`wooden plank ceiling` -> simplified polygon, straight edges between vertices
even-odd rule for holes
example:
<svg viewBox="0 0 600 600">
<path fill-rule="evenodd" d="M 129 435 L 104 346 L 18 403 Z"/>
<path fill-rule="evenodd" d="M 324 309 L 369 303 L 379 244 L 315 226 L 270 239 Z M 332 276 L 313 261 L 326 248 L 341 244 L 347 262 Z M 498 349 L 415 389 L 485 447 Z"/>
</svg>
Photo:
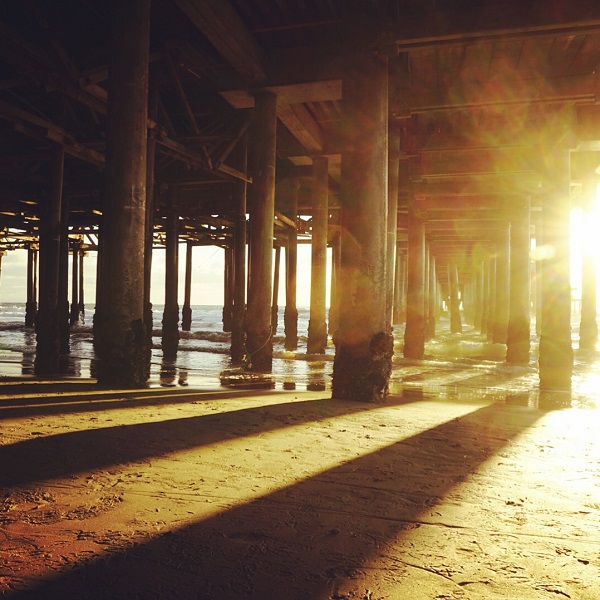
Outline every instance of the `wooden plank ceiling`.
<svg viewBox="0 0 600 600">
<path fill-rule="evenodd" d="M 163 218 L 173 203 L 182 217 L 182 234 L 199 243 L 227 244 L 231 236 L 232 198 L 238 181 L 246 176 L 238 160 L 238 142 L 247 131 L 254 90 L 267 88 L 278 93 L 278 189 L 285 189 L 287 179 L 299 179 L 301 214 L 310 215 L 310 171 L 313 155 L 329 155 L 332 223 L 339 208 L 338 191 L 343 150 L 340 144 L 342 77 L 348 35 L 371 23 L 382 46 L 390 50 L 390 126 L 400 128 L 402 142 L 400 216 L 405 215 L 409 189 L 414 189 L 422 215 L 428 220 L 428 236 L 442 266 L 450 259 L 467 263 L 473 248 L 494 244 L 493 224 L 505 218 L 504 208 L 523 194 L 532 196 L 534 209 L 543 176 L 539 161 L 550 141 L 573 149 L 573 185 L 577 186 L 579 156 L 600 150 L 599 82 L 600 50 L 600 5 L 583 0 L 530 1 L 455 0 L 152 0 L 150 135 L 157 141 L 156 180 L 156 233 L 160 240 Z M 109 12 L 106 0 L 62 0 L 58 4 L 34 0 L 3 0 L 0 9 L 0 246 L 14 248 L 35 238 L 49 192 L 48 166 L 52 144 L 63 144 L 66 152 L 65 195 L 69 199 L 71 235 L 83 234 L 90 244 L 102 209 Z"/>
</svg>

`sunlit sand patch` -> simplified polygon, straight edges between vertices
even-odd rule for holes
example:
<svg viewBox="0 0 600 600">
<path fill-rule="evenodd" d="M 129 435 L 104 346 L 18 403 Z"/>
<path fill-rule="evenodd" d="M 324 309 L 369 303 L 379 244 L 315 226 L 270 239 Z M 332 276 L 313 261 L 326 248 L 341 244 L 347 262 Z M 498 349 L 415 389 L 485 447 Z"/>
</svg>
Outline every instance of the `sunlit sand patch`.
<svg viewBox="0 0 600 600">
<path fill-rule="evenodd" d="M 38 550 L 34 552 L 24 547 L 19 549 L 21 573 L 15 573 L 16 579 L 31 581 L 52 575 L 54 570 L 94 558 L 116 553 L 156 536 L 197 523 L 291 486 L 361 457 L 369 455 L 475 410 L 473 406 L 417 402 L 411 404 L 377 407 L 365 404 L 364 410 L 338 416 L 328 416 L 326 409 L 311 416 L 311 423 L 303 417 L 284 419 L 276 428 L 226 439 L 237 432 L 224 430 L 222 441 L 147 458 L 130 464 L 112 465 L 60 479 L 36 482 L 34 487 L 42 495 L 37 507 L 25 507 L 16 496 L 17 507 L 24 515 L 32 510 L 47 516 L 42 537 L 37 537 L 35 525 L 22 518 L 7 525 L 5 531 L 9 538 L 34 539 Z M 226 411 L 247 406 L 248 400 L 227 400 Z M 168 436 L 170 408 L 161 410 L 165 428 L 164 435 Z M 61 565 L 43 557 L 44 551 L 49 558 L 58 552 L 66 558 Z M 265 419 L 269 419 L 268 406 L 265 406 Z M 210 406 L 197 405 L 209 412 Z M 309 401 L 304 410 L 311 411 Z"/>
<path fill-rule="evenodd" d="M 390 543 L 382 543 L 376 552 L 357 570 L 363 575 L 341 582 L 338 596 L 351 598 L 368 587 L 374 598 L 468 598 L 474 600 L 514 598 L 534 600 L 551 595 L 590 600 L 597 598 L 597 582 L 600 577 L 600 563 L 597 559 L 600 551 L 600 479 L 596 467 L 600 462 L 600 446 L 597 442 L 600 419 L 598 414 L 572 409 L 547 413 L 474 468 L 448 488 L 443 496 L 423 502 L 423 510 L 404 525 Z M 481 431 L 482 443 L 485 446 L 485 433 Z M 464 459 L 472 458 L 468 451 Z"/>
</svg>

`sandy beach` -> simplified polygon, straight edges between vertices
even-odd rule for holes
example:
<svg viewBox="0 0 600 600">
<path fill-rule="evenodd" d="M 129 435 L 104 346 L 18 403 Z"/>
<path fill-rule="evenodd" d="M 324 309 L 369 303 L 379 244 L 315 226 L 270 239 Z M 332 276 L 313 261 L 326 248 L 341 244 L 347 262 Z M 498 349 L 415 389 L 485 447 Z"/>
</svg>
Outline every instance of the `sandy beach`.
<svg viewBox="0 0 600 600">
<path fill-rule="evenodd" d="M 267 390 L 155 388 L 136 391 L 101 391 L 89 379 L 61 383 L 5 380 L 0 399 L 2 443 L 0 450 L 0 596 L 9 598 L 146 599 L 321 599 L 326 600 L 600 598 L 600 450 L 597 440 L 600 418 L 597 410 L 573 407 L 550 410 L 532 406 L 531 395 L 519 390 L 519 373 L 510 374 L 501 364 L 475 367 L 458 361 L 452 366 L 425 362 L 404 368 L 405 383 L 396 387 L 387 405 L 331 401 L 329 392 Z"/>
</svg>

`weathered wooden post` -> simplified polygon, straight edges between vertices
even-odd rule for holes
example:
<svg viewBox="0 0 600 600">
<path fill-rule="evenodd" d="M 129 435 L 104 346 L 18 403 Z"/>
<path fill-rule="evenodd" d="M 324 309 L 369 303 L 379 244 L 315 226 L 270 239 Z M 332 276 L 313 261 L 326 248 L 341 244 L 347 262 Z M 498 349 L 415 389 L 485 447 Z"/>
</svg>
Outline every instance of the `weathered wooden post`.
<svg viewBox="0 0 600 600">
<path fill-rule="evenodd" d="M 169 360 L 175 359 L 178 350 L 179 340 L 179 329 L 178 278 L 179 221 L 177 211 L 172 206 L 167 215 L 166 231 L 165 280 L 165 299 L 162 323 L 162 343 L 163 357 Z"/>
<path fill-rule="evenodd" d="M 498 230 L 496 240 L 496 259 L 495 312 L 492 337 L 493 343 L 506 344 L 509 313 L 509 291 L 510 287 L 509 266 L 509 249 L 510 239 L 508 222 L 503 221 Z"/>
<path fill-rule="evenodd" d="M 79 276 L 79 259 L 80 255 L 79 250 L 79 240 L 73 240 L 71 246 L 72 262 L 71 291 L 71 299 L 70 316 L 69 320 L 71 327 L 79 322 L 79 300 L 78 296 L 79 288 L 79 284 L 78 280 Z"/>
<path fill-rule="evenodd" d="M 193 243 L 191 241 L 187 241 L 186 246 L 186 255 L 184 289 L 184 303 L 182 309 L 182 323 L 181 327 L 182 331 L 190 331 L 192 319 L 191 298 L 192 266 Z"/>
<path fill-rule="evenodd" d="M 239 180 L 236 189 L 236 205 L 234 239 L 234 277 L 233 310 L 231 344 L 231 359 L 234 364 L 241 362 L 245 354 L 245 335 L 244 326 L 246 307 L 246 239 L 247 235 L 246 206 L 247 184 L 245 180 Z M 239 161 L 242 172 L 247 172 L 247 134 L 240 141 Z"/>
<path fill-rule="evenodd" d="M 584 240 L 582 266 L 581 317 L 579 335 L 579 349 L 594 350 L 598 341 L 597 310 L 597 265 L 592 246 L 592 235 L 585 235 Z M 597 233 L 593 227 L 593 218 L 596 208 L 596 195 L 597 177 L 594 171 L 598 164 L 599 160 L 597 153 L 593 153 L 591 157 L 586 157 L 582 166 L 585 170 L 583 177 L 583 201 L 582 199 L 584 224 L 590 234 L 593 230 L 594 240 Z"/>
<path fill-rule="evenodd" d="M 145 366 L 148 378 L 150 372 L 153 336 L 153 308 L 151 300 L 151 285 L 154 233 L 155 195 L 155 174 L 156 152 L 157 142 L 148 129 L 146 147 L 147 154 L 146 163 L 146 198 L 144 232 L 144 315 L 143 319 L 146 333 L 144 356 Z M 159 86 L 155 79 L 153 85 L 149 84 L 148 99 L 148 116 L 153 119 L 157 119 L 159 99 Z"/>
<path fill-rule="evenodd" d="M 341 188 L 341 264 L 339 282 L 339 327 L 335 337 L 336 351 L 334 362 L 332 398 L 382 403 L 387 398 L 393 351 L 393 340 L 386 314 L 386 272 L 388 137 L 388 58 L 365 49 L 349 56 L 343 78 L 343 127 L 344 131 Z"/>
<path fill-rule="evenodd" d="M 394 317 L 393 324 L 399 324 L 404 323 L 406 318 L 406 287 L 407 265 L 407 257 L 405 248 L 401 247 L 397 244 L 396 253 L 395 286 L 394 293 L 394 309 L 393 311 Z"/>
<path fill-rule="evenodd" d="M 250 212 L 250 263 L 251 281 L 248 299 L 247 322 L 247 346 L 250 369 L 261 372 L 271 372 L 273 348 L 271 328 L 274 199 L 275 191 L 276 127 L 277 123 L 276 108 L 276 95 L 270 92 L 261 92 L 255 95 L 255 105 L 253 117 L 253 161 Z"/>
<path fill-rule="evenodd" d="M 294 226 L 288 228 L 287 234 L 286 257 L 286 277 L 285 286 L 286 300 L 284 312 L 284 321 L 285 341 L 284 343 L 286 350 L 295 350 L 298 345 L 298 321 L 297 298 L 297 263 L 298 251 L 297 228 L 298 197 L 300 185 L 298 180 L 294 180 L 286 196 L 284 214 L 293 222 Z"/>
<path fill-rule="evenodd" d="M 462 318 L 460 310 L 459 287 L 459 277 L 458 268 L 455 263 L 449 263 L 448 268 L 449 296 L 450 304 L 450 329 L 451 333 L 462 333 Z"/>
<path fill-rule="evenodd" d="M 99 359 L 97 375 L 99 384 L 132 388 L 144 385 L 149 374 L 145 362 L 147 333 L 144 323 L 144 258 L 146 227 L 146 178 L 148 81 L 150 0 L 130 0 L 126 2 L 114 0 L 110 11 L 112 26 L 108 104 L 106 165 L 106 194 L 101 234 L 104 238 L 101 248 L 101 288 L 98 298 L 95 327 L 96 347 Z"/>
<path fill-rule="evenodd" d="M 51 188 L 50 199 L 46 214 L 42 220 L 40 230 L 39 309 L 35 320 L 36 342 L 36 352 L 34 370 L 36 375 L 57 374 L 59 369 L 59 354 L 60 350 L 59 333 L 59 316 L 58 312 L 59 298 L 59 275 L 61 219 L 64 166 L 64 147 L 58 144 L 53 147 L 50 165 Z"/>
<path fill-rule="evenodd" d="M 433 339 L 435 337 L 438 314 L 438 293 L 436 271 L 436 260 L 434 255 L 430 251 L 429 258 L 429 284 L 428 303 L 427 307 L 428 311 L 428 330 L 427 334 L 429 339 Z"/>
<path fill-rule="evenodd" d="M 81 246 L 79 252 L 79 272 L 78 281 L 79 285 L 78 296 L 78 313 L 80 321 L 83 323 L 85 319 L 85 310 L 84 287 L 84 260 L 86 253 Z"/>
<path fill-rule="evenodd" d="M 335 233 L 332 238 L 330 243 L 331 247 L 331 260 L 330 283 L 330 306 L 328 314 L 328 334 L 335 343 L 334 337 L 339 326 L 339 308 L 338 287 L 341 258 L 341 238 L 339 233 Z"/>
<path fill-rule="evenodd" d="M 548 171 L 548 185 L 544 192 L 542 208 L 542 240 L 545 253 L 544 260 L 540 261 L 542 269 L 542 317 L 539 350 L 539 384 L 541 390 L 570 392 L 573 363 L 570 322 L 571 310 L 570 269 L 570 241 L 569 237 L 570 217 L 570 176 L 569 151 L 563 150 L 560 155 L 553 157 L 553 163 Z"/>
<path fill-rule="evenodd" d="M 531 318 L 530 313 L 530 275 L 529 271 L 530 249 L 530 227 L 529 198 L 522 198 L 511 208 L 510 223 L 510 259 L 509 268 L 510 274 L 509 297 L 509 317 L 507 331 L 507 347 L 506 362 L 513 364 L 529 364 L 530 355 Z"/>
<path fill-rule="evenodd" d="M 326 274 L 328 223 L 328 198 L 329 188 L 328 157 L 313 157 L 313 191 L 312 196 L 313 204 L 311 252 L 311 278 L 310 311 L 308 330 L 307 353 L 312 354 L 324 354 L 327 344 L 326 301 Z"/>
<path fill-rule="evenodd" d="M 422 359 L 424 355 L 425 331 L 425 229 L 423 220 L 418 216 L 415 205 L 415 198 L 412 194 L 409 199 L 408 222 L 407 284 L 406 295 L 406 321 L 403 356 L 407 358 Z"/>
<path fill-rule="evenodd" d="M 224 301 L 222 314 L 223 328 L 223 332 L 232 332 L 233 305 L 234 284 L 235 276 L 234 253 L 232 245 L 224 248 Z"/>
<path fill-rule="evenodd" d="M 273 275 L 273 289 L 272 294 L 271 317 L 271 328 L 273 335 L 275 335 L 278 327 L 278 298 L 280 274 L 281 254 L 281 246 L 277 245 L 274 249 L 275 253 Z"/>
<path fill-rule="evenodd" d="M 26 294 L 26 302 L 25 325 L 29 327 L 34 325 L 37 312 L 37 257 L 38 255 L 37 250 L 30 242 L 27 252 L 27 271 Z"/>
<path fill-rule="evenodd" d="M 387 287 L 386 298 L 386 318 L 391 328 L 392 324 L 394 301 L 395 279 L 396 270 L 395 266 L 396 260 L 396 250 L 399 183 L 400 149 L 400 132 L 398 126 L 391 123 L 388 128 L 388 218 L 387 225 L 386 278 Z"/>
<path fill-rule="evenodd" d="M 488 280 L 487 284 L 488 290 L 486 329 L 485 333 L 488 340 L 492 341 L 495 324 L 496 306 L 496 274 L 497 258 L 495 252 L 490 252 L 487 260 L 488 264 Z"/>
</svg>

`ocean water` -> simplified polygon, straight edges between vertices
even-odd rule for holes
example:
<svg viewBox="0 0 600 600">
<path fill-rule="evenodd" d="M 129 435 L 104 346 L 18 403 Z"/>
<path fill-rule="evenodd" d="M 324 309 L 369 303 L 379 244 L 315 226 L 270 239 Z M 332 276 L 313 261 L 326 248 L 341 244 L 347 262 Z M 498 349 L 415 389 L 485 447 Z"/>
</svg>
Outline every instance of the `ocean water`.
<svg viewBox="0 0 600 600">
<path fill-rule="evenodd" d="M 307 358 L 306 351 L 309 309 L 298 307 L 298 327 L 299 345 L 296 351 L 292 352 L 284 350 L 283 307 L 279 308 L 278 327 L 274 337 L 274 351 L 273 372 L 271 376 L 248 375 L 233 367 L 229 357 L 230 333 L 223 331 L 222 318 L 222 306 L 210 305 L 197 305 L 192 307 L 192 326 L 190 332 L 179 332 L 181 336 L 177 358 L 174 362 L 163 360 L 161 345 L 161 325 L 163 306 L 153 305 L 153 347 L 149 385 L 209 387 L 221 386 L 252 387 L 267 387 L 283 389 L 330 389 L 334 347 L 330 340 L 325 356 Z M 21 303 L 0 303 L 0 376 L 33 375 L 36 342 L 34 329 L 25 327 L 25 305 Z M 70 351 L 66 367 L 66 377 L 91 378 L 94 356 L 92 332 L 93 310 L 87 310 L 84 316 L 84 322 L 71 328 Z"/>
</svg>

